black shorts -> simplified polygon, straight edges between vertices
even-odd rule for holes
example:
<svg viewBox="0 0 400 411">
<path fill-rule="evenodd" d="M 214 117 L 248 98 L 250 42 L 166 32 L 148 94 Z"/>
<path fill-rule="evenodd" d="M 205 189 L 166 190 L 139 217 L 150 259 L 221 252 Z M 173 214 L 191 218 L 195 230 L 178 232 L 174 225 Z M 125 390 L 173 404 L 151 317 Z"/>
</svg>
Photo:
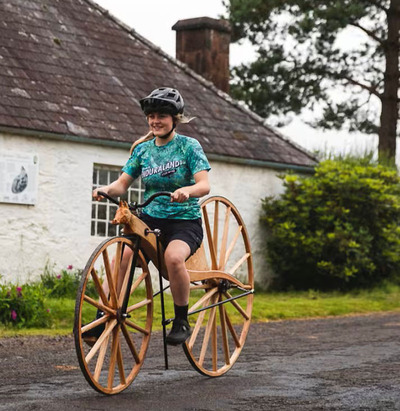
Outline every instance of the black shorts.
<svg viewBox="0 0 400 411">
<path fill-rule="evenodd" d="M 143 213 L 142 213 L 139 218 L 148 225 L 151 230 L 160 229 L 161 233 L 160 238 L 161 243 L 165 249 L 172 240 L 180 240 L 185 242 L 190 247 L 191 255 L 193 255 L 200 246 L 203 239 L 203 235 L 202 222 L 201 218 L 193 220 L 175 219 L 165 219 L 155 218 Z"/>
</svg>

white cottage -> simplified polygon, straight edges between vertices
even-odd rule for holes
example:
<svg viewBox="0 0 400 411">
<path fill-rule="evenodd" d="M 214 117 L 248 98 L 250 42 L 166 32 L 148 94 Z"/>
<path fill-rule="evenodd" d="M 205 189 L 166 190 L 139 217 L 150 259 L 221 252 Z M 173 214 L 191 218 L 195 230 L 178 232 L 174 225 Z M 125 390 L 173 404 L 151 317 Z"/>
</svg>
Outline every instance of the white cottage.
<svg viewBox="0 0 400 411">
<path fill-rule="evenodd" d="M 282 184 L 277 174 L 288 169 L 301 173 L 311 173 L 317 160 L 265 124 L 262 119 L 228 96 L 229 56 L 229 29 L 225 23 L 208 18 L 194 19 L 179 22 L 173 27 L 177 32 L 177 55 L 184 63 L 171 57 L 89 0 L 45 0 L 38 2 L 15 1 L 0 3 L 0 162 L 0 273 L 6 281 L 20 282 L 39 275 L 47 262 L 59 268 L 71 266 L 82 268 L 96 245 L 105 237 L 115 235 L 117 228 L 109 223 L 114 211 L 110 204 L 93 202 L 91 195 L 93 187 L 105 184 L 115 179 L 128 158 L 130 144 L 148 130 L 138 100 L 160 85 L 176 87 L 184 96 L 188 114 L 197 119 L 179 128 L 180 133 L 198 138 L 211 163 L 210 180 L 213 194 L 227 197 L 237 206 L 247 226 L 253 250 L 256 280 L 263 283 L 267 277 L 264 260 L 263 241 L 259 223 L 261 199 L 281 192 Z M 139 182 L 130 189 L 129 200 L 141 199 L 142 188 Z"/>
</svg>

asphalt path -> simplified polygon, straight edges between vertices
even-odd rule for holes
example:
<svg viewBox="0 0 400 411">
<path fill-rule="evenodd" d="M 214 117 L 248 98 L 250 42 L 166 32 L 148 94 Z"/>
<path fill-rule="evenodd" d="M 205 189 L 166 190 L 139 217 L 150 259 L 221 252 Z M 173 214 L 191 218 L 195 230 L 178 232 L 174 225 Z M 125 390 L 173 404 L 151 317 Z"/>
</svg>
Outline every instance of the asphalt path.
<svg viewBox="0 0 400 411">
<path fill-rule="evenodd" d="M 251 325 L 247 341 L 241 355 L 233 368 L 224 376 L 217 378 L 207 378 L 193 371 L 180 346 L 169 349 L 169 370 L 165 370 L 162 353 L 162 341 L 160 333 L 154 333 L 143 368 L 131 386 L 122 393 L 114 396 L 105 396 L 94 391 L 87 383 L 80 371 L 77 361 L 72 337 L 37 337 L 0 339 L 0 410 L 43 410 L 47 411 L 96 410 L 253 410 L 400 410 L 400 312 L 391 313 L 307 320 L 260 323 Z"/>
</svg>

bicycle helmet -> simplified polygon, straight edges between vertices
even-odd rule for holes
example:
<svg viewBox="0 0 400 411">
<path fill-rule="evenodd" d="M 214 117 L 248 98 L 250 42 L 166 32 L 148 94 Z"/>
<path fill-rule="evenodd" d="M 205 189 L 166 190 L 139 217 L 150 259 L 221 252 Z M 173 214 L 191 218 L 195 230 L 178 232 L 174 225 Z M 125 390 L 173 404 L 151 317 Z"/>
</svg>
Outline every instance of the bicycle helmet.
<svg viewBox="0 0 400 411">
<path fill-rule="evenodd" d="M 173 115 L 179 114 L 183 114 L 184 108 L 184 101 L 181 95 L 178 90 L 172 88 L 166 87 L 161 87 L 154 90 L 146 97 L 140 100 L 140 104 L 143 111 L 145 115 L 155 112 Z"/>
</svg>

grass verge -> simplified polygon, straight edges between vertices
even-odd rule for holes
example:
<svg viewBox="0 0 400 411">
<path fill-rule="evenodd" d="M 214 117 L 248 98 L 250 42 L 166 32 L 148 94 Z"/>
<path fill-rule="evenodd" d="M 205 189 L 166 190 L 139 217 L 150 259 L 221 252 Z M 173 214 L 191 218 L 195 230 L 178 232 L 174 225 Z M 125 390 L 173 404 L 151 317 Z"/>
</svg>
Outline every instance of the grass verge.
<svg viewBox="0 0 400 411">
<path fill-rule="evenodd" d="M 255 294 L 252 316 L 254 322 L 277 320 L 300 319 L 318 317 L 338 316 L 400 310 L 400 286 L 390 284 L 386 284 L 372 290 L 355 291 L 350 293 L 344 293 L 334 292 L 324 293 L 311 290 L 307 292 L 280 292 L 268 293 L 260 292 Z M 50 309 L 54 322 L 52 327 L 47 329 L 31 328 L 16 329 L 11 327 L 0 326 L 0 337 L 43 335 L 65 335 L 72 334 L 75 300 L 63 298 L 55 299 L 46 299 L 46 306 Z M 154 303 L 153 330 L 161 330 L 161 318 L 160 299 L 156 297 Z M 171 297 L 167 295 L 165 299 L 166 303 L 166 318 L 173 317 L 173 305 Z"/>
</svg>

